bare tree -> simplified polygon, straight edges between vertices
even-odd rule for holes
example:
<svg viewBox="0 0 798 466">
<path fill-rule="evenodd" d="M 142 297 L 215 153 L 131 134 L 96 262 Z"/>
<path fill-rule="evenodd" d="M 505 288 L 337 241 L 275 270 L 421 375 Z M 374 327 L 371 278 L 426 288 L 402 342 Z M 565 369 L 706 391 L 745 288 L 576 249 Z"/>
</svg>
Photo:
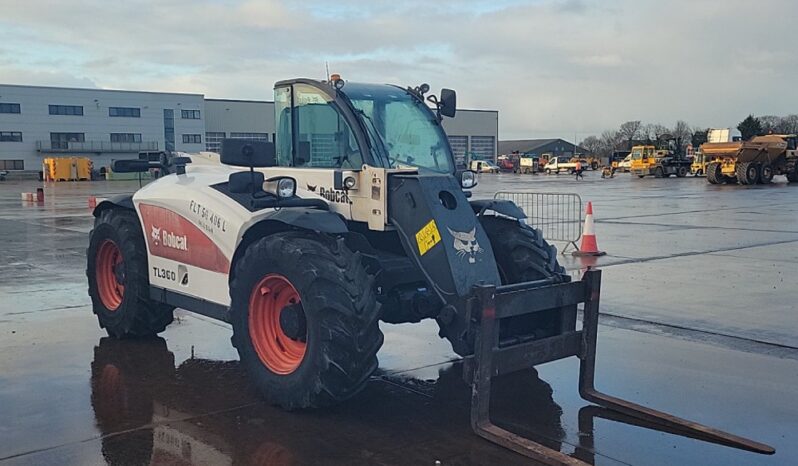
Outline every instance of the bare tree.
<svg viewBox="0 0 798 466">
<path fill-rule="evenodd" d="M 781 134 L 798 134 L 798 115 L 792 114 L 782 118 L 781 125 Z"/>
<path fill-rule="evenodd" d="M 640 138 L 640 131 L 642 126 L 640 120 L 635 120 L 631 121 L 627 121 L 621 125 L 618 131 L 619 138 L 624 141 L 627 142 L 628 148 L 632 146 L 633 141 Z"/>
<path fill-rule="evenodd" d="M 600 139 L 598 137 L 591 135 L 582 140 L 579 144 L 579 146 L 585 149 L 589 152 L 593 154 L 599 154 L 602 148 L 602 144 Z"/>
<path fill-rule="evenodd" d="M 602 134 L 600 138 L 601 143 L 602 147 L 602 155 L 610 155 L 614 151 L 619 148 L 623 141 L 619 132 L 614 130 L 605 130 Z"/>
<path fill-rule="evenodd" d="M 663 125 L 656 123 L 658 124 L 647 124 L 643 126 L 640 132 L 641 139 L 645 139 L 647 144 L 653 144 L 659 140 L 662 136 L 669 133 L 671 131 Z"/>
<path fill-rule="evenodd" d="M 671 132 L 672 137 L 675 142 L 675 150 L 678 155 L 684 153 L 684 148 L 691 142 L 693 133 L 688 123 L 683 120 L 678 120 Z"/>
<path fill-rule="evenodd" d="M 761 125 L 762 132 L 763 134 L 776 133 L 781 133 L 782 117 L 774 115 L 765 115 L 757 117 Z"/>
</svg>

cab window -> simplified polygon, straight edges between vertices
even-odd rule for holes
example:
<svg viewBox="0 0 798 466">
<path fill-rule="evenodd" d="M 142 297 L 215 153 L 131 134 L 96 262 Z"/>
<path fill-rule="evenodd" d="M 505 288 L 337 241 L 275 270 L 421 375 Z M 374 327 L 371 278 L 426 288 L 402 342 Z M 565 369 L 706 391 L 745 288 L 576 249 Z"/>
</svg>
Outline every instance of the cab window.
<svg viewBox="0 0 798 466">
<path fill-rule="evenodd" d="M 300 166 L 330 168 L 359 168 L 362 164 L 362 159 L 353 133 L 350 127 L 339 112 L 338 108 L 326 94 L 313 87 L 299 84 L 294 86 L 294 128 L 296 143 L 294 158 L 294 166 Z"/>
</svg>

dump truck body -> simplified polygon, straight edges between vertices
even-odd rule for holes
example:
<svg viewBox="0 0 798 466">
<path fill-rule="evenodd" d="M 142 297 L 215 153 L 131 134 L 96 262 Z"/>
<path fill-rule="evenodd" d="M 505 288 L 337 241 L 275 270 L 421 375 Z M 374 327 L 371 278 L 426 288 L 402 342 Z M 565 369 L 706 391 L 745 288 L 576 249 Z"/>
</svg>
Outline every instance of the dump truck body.
<svg viewBox="0 0 798 466">
<path fill-rule="evenodd" d="M 737 182 L 741 184 L 768 184 L 775 175 L 786 175 L 789 182 L 798 182 L 796 139 L 796 135 L 767 135 L 754 137 L 750 141 L 736 142 L 705 143 L 701 146 L 701 150 L 707 159 L 707 179 L 709 183 L 714 184 Z"/>
</svg>

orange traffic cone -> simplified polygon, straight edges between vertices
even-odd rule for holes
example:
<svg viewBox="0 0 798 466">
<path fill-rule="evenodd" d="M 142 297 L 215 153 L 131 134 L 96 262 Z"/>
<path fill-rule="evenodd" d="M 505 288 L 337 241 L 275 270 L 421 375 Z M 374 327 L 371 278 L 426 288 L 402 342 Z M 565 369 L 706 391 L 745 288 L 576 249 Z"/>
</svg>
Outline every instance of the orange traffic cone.
<svg viewBox="0 0 798 466">
<path fill-rule="evenodd" d="M 592 202 L 588 201 L 587 205 L 581 244 L 579 250 L 573 252 L 572 255 L 577 256 L 601 256 L 607 253 L 598 249 L 594 228 Z"/>
</svg>

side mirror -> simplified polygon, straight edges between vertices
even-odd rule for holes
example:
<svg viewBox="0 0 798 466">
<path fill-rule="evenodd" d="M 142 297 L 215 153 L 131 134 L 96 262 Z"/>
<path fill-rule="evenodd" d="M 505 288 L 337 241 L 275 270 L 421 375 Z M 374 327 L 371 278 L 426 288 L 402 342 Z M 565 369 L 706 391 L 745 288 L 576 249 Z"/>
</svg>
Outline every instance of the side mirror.
<svg viewBox="0 0 798 466">
<path fill-rule="evenodd" d="M 468 170 L 460 172 L 460 184 L 463 189 L 469 189 L 475 187 L 478 183 L 476 172 Z"/>
<path fill-rule="evenodd" d="M 453 90 L 445 88 L 441 90 L 439 103 L 440 115 L 448 117 L 454 117 L 456 113 L 456 92 Z"/>
<path fill-rule="evenodd" d="M 221 146 L 221 152 L 220 159 L 222 164 L 256 168 L 277 166 L 275 147 L 273 142 L 236 139 L 223 139 Z"/>
</svg>

